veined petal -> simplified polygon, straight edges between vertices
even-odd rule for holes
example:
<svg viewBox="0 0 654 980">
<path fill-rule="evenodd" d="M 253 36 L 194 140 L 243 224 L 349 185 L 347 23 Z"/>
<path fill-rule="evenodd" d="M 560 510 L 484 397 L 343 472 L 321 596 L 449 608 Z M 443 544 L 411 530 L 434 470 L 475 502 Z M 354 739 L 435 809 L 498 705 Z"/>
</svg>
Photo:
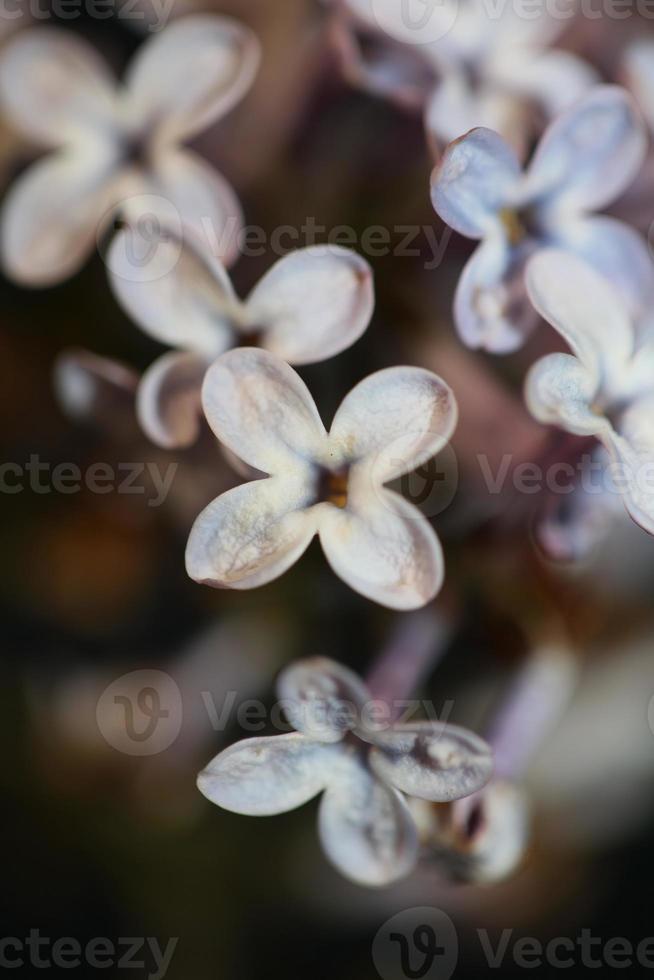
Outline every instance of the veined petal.
<svg viewBox="0 0 654 980">
<path fill-rule="evenodd" d="M 35 163 L 14 183 L 5 200 L 2 214 L 1 241 L 2 261 L 7 274 L 17 282 L 31 286 L 48 286 L 62 281 L 76 273 L 93 250 L 101 221 L 111 202 L 116 179 L 111 162 L 97 149 L 89 146 L 85 151 L 80 148 L 58 152 Z"/>
<path fill-rule="evenodd" d="M 435 532 L 420 511 L 397 494 L 383 487 L 367 485 L 366 492 L 350 493 L 347 509 L 329 506 L 321 511 L 319 529 L 321 544 L 331 567 L 351 588 L 370 599 L 392 609 L 405 610 L 420 608 L 432 600 L 441 588 L 444 572 L 442 550 Z"/>
<path fill-rule="evenodd" d="M 108 257 L 109 281 L 116 298 L 131 318 L 147 333 L 162 343 L 200 353 L 210 360 L 224 352 L 233 342 L 233 316 L 240 314 L 240 306 L 224 266 L 207 251 L 202 253 L 163 231 L 156 241 L 139 242 L 138 222 L 134 229 L 128 227 L 118 232 L 111 245 Z"/>
<path fill-rule="evenodd" d="M 520 176 L 520 165 L 514 151 L 501 136 L 489 129 L 477 128 L 451 143 L 445 151 L 441 161 L 432 174 L 431 183 L 431 197 L 434 208 L 444 221 L 465 236 L 472 238 L 482 238 L 498 225 L 500 211 L 505 205 Z"/>
<path fill-rule="evenodd" d="M 301 476 L 273 477 L 244 484 L 223 494 L 206 507 L 196 520 L 189 538 L 186 551 L 186 566 L 189 576 L 202 584 L 235 589 L 255 588 L 276 579 L 295 563 L 307 548 L 316 530 L 314 516 L 306 509 L 312 502 L 312 493 Z"/>
<path fill-rule="evenodd" d="M 440 451 L 449 441 L 457 422 L 457 404 L 453 392 L 441 378 L 426 369 L 411 367 L 393 367 L 372 374 L 355 386 L 342 402 L 334 418 L 330 432 L 330 443 L 344 459 L 372 467 L 377 481 L 382 484 L 410 472 Z"/>
<path fill-rule="evenodd" d="M 397 791 L 379 782 L 363 764 L 344 758 L 337 778 L 331 781 L 320 803 L 319 816 L 319 832 L 322 845 L 329 859 L 344 876 L 360 884 L 373 887 L 388 885 L 409 873 L 415 865 L 418 854 L 418 839 L 414 822 L 406 803 Z"/>
<path fill-rule="evenodd" d="M 140 424 L 148 438 L 157 445 L 165 449 L 186 448 L 195 442 L 199 434 L 202 414 L 201 397 L 202 382 L 208 366 L 207 359 L 193 353 L 183 352 L 171 352 L 160 357 L 145 373 L 138 388 L 137 401 L 137 412 Z"/>
<path fill-rule="evenodd" d="M 254 737 L 238 742 L 217 755 L 198 776 L 198 787 L 207 799 L 226 810 L 244 815 L 267 816 L 287 812 L 303 805 L 324 789 L 330 776 L 330 748 L 297 732 L 269 737 Z"/>
<path fill-rule="evenodd" d="M 632 43 L 627 49 L 625 56 L 625 67 L 629 80 L 629 84 L 651 129 L 654 130 L 654 42 L 650 39 L 640 39 Z"/>
<path fill-rule="evenodd" d="M 340 741 L 346 733 L 356 727 L 362 710 L 369 697 L 366 687 L 355 673 L 343 665 L 324 657 L 313 657 L 296 662 L 283 670 L 278 679 L 277 689 L 280 700 L 287 702 L 285 709 L 294 728 L 302 733 L 326 742 Z"/>
<path fill-rule="evenodd" d="M 231 265 L 238 255 L 240 234 L 243 227 L 243 215 L 240 203 L 229 183 L 210 165 L 191 150 L 168 147 L 157 155 L 152 174 L 152 193 L 160 196 L 167 202 L 166 208 L 174 207 L 179 215 L 185 233 L 200 251 L 208 251 L 227 265 Z"/>
<path fill-rule="evenodd" d="M 22 33 L 4 48 L 0 68 L 0 100 L 16 124 L 32 138 L 46 145 L 56 146 L 85 137 L 108 135 L 114 128 L 116 119 L 115 102 L 116 85 L 105 63 L 88 43 L 76 34 L 53 27 L 33 27 Z"/>
<path fill-rule="evenodd" d="M 620 379 L 633 352 L 634 344 L 634 331 L 625 307 L 619 295 L 609 282 L 586 263 L 563 251 L 547 249 L 532 258 L 527 267 L 526 282 L 531 300 L 537 310 L 561 335 L 598 385 L 611 389 L 616 379 Z"/>
<path fill-rule="evenodd" d="M 353 251 L 343 248 L 320 245 L 293 252 L 278 261 L 253 290 L 246 303 L 250 324 L 262 330 L 264 347 L 293 365 L 311 363 L 329 358 L 350 346 L 364 333 L 371 319 L 374 303 L 372 272 L 368 263 Z"/>
<path fill-rule="evenodd" d="M 617 86 L 601 85 L 593 88 L 590 93 L 552 122 L 542 139 L 527 172 L 525 191 L 533 197 L 543 198 L 547 194 L 550 208 L 580 211 L 602 209 L 630 185 L 644 161 L 647 143 L 644 126 L 633 101 L 626 91 Z"/>
<path fill-rule="evenodd" d="M 575 253 L 609 281 L 621 294 L 633 319 L 637 319 L 653 308 L 654 265 L 645 241 L 636 229 L 615 218 L 602 215 L 566 220 L 558 224 L 555 234 L 556 244 Z"/>
<path fill-rule="evenodd" d="M 369 758 L 371 768 L 385 782 L 411 796 L 438 802 L 450 802 L 467 796 L 481 789 L 490 779 L 493 764 L 491 749 L 482 739 L 468 730 L 452 725 L 433 722 L 418 722 L 410 725 L 398 725 L 392 728 L 369 734 L 368 739 L 372 744 Z"/>
<path fill-rule="evenodd" d="M 269 352 L 252 348 L 240 348 L 223 354 L 212 366 L 207 374 L 203 388 L 203 406 L 207 419 L 217 438 L 248 464 L 266 473 L 280 473 L 310 464 L 324 445 L 326 433 L 315 404 L 307 388 L 293 369 Z"/>
<path fill-rule="evenodd" d="M 243 96 L 251 86 L 259 66 L 260 50 L 257 38 L 246 26 L 228 17 L 205 15 L 184 17 L 153 37 L 143 46 L 130 66 L 126 82 L 134 107 L 134 113 L 144 126 L 156 126 L 156 138 L 171 141 L 185 140 L 195 135 L 226 114 Z"/>
<path fill-rule="evenodd" d="M 545 424 L 555 424 L 574 434 L 588 436 L 600 436 L 610 429 L 610 424 L 604 416 L 596 413 L 591 407 L 598 391 L 598 378 L 585 367 L 577 358 L 571 355 L 558 353 L 546 356 L 534 364 L 527 375 L 525 390 L 527 406 L 534 417 Z"/>
<path fill-rule="evenodd" d="M 523 248 L 511 248 L 503 236 L 493 235 L 479 245 L 467 263 L 459 280 L 455 296 L 454 313 L 457 330 L 462 341 L 472 349 L 480 348 L 495 354 L 508 354 L 520 348 L 537 323 L 537 318 L 529 301 L 524 284 L 524 265 L 536 244 L 528 241 Z"/>
</svg>

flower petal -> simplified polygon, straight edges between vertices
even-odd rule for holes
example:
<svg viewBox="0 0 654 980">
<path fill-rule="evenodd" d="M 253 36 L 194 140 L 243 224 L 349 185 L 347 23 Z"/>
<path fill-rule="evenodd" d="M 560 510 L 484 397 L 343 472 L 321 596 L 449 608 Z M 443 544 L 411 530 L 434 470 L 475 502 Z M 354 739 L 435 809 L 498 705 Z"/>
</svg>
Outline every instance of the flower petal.
<svg viewBox="0 0 654 980">
<path fill-rule="evenodd" d="M 48 286 L 62 281 L 77 272 L 93 250 L 101 221 L 112 199 L 115 182 L 110 160 L 89 146 L 86 151 L 62 151 L 36 162 L 14 183 L 5 200 L 2 215 L 1 241 L 2 261 L 8 276 L 20 283 L 31 286 Z"/>
<path fill-rule="evenodd" d="M 312 514 L 305 509 L 312 499 L 303 479 L 296 477 L 273 477 L 248 483 L 228 491 L 209 504 L 197 519 L 191 531 L 186 550 L 186 568 L 190 577 L 203 584 L 234 589 L 248 589 L 264 585 L 280 576 L 295 563 L 307 548 L 316 530 Z"/>
<path fill-rule="evenodd" d="M 233 745 L 217 755 L 198 776 L 198 788 L 208 800 L 229 811 L 250 816 L 268 816 L 287 812 L 303 805 L 325 788 L 330 772 L 330 748 L 297 733 L 276 736 L 248 738 Z"/>
<path fill-rule="evenodd" d="M 240 203 L 229 183 L 211 166 L 195 153 L 187 149 L 168 148 L 156 157 L 152 177 L 152 192 L 161 196 L 166 203 L 166 211 L 172 206 L 178 212 L 185 233 L 200 251 L 208 251 L 227 265 L 231 265 L 238 255 L 240 235 L 244 221 Z M 164 228 L 166 215 L 161 215 Z M 138 218 L 138 210 L 132 216 Z M 138 199 L 135 203 L 138 209 Z"/>
<path fill-rule="evenodd" d="M 574 434 L 588 436 L 599 436 L 610 429 L 610 425 L 604 416 L 597 414 L 592 408 L 598 389 L 598 378 L 585 367 L 577 358 L 570 355 L 557 353 L 545 357 L 535 363 L 528 373 L 525 386 L 525 395 L 528 408 L 534 417 L 545 424 L 555 424 Z"/>
<path fill-rule="evenodd" d="M 567 220 L 558 225 L 555 236 L 558 245 L 573 252 L 588 263 L 621 293 L 633 318 L 638 319 L 652 307 L 652 288 L 654 280 L 654 267 L 647 245 L 638 231 L 615 218 L 603 216 L 583 217 L 577 220 Z"/>
<path fill-rule="evenodd" d="M 168 141 L 186 140 L 200 132 L 229 111 L 244 95 L 251 86 L 259 66 L 260 50 L 257 38 L 246 26 L 230 18 L 219 16 L 197 15 L 183 18 L 150 39 L 139 52 L 129 68 L 126 82 L 135 107 L 135 114 L 143 125 L 156 125 L 156 138 Z"/>
<path fill-rule="evenodd" d="M 654 534 L 654 398 L 651 393 L 635 400 L 622 415 L 617 426 L 617 432 L 612 429 L 607 430 L 603 442 L 622 466 L 620 477 L 624 484 L 624 500 L 628 511 L 633 520 L 650 534 Z"/>
<path fill-rule="evenodd" d="M 193 353 L 171 352 L 157 359 L 144 375 L 138 388 L 137 401 L 137 412 L 140 424 L 148 438 L 157 445 L 166 449 L 185 448 L 193 444 L 198 438 L 202 416 L 201 395 L 202 382 L 208 366 L 206 359 Z"/>
<path fill-rule="evenodd" d="M 456 426 L 458 410 L 453 392 L 439 376 L 425 369 L 413 367 L 394 367 L 379 371 L 367 377 L 353 388 L 343 401 L 335 415 L 330 432 L 330 445 L 345 459 L 372 467 L 375 478 L 379 483 L 384 483 L 411 471 L 439 452 L 448 442 Z"/>
<path fill-rule="evenodd" d="M 345 760 L 337 779 L 330 783 L 320 803 L 319 816 L 319 834 L 323 848 L 329 859 L 343 875 L 359 884 L 374 887 L 388 885 L 409 873 L 416 864 L 418 853 L 417 831 L 408 807 L 399 793 L 379 782 L 363 765 Z"/>
<path fill-rule="evenodd" d="M 447 148 L 431 179 L 431 200 L 436 211 L 445 222 L 466 237 L 481 239 L 497 226 L 500 211 L 505 205 L 520 176 L 520 166 L 514 151 L 501 136 L 489 129 L 477 128 L 451 143 Z"/>
<path fill-rule="evenodd" d="M 17 125 L 34 139 L 46 145 L 55 146 L 95 134 L 109 133 L 116 123 L 115 98 L 116 85 L 105 63 L 90 45 L 74 33 L 51 27 L 33 27 L 22 33 L 4 48 L 0 65 L 0 100 Z"/>
<path fill-rule="evenodd" d="M 229 348 L 233 338 L 232 322 L 240 312 L 240 306 L 224 266 L 207 251 L 200 253 L 188 243 L 184 244 L 164 231 L 155 241 L 140 234 L 137 223 L 118 232 L 112 242 L 108 257 L 109 281 L 116 298 L 131 318 L 151 336 L 162 343 L 203 354 L 211 360 Z"/>
<path fill-rule="evenodd" d="M 420 608 L 432 600 L 441 588 L 444 572 L 442 550 L 435 532 L 420 511 L 397 494 L 380 486 L 371 487 L 366 475 L 367 492 L 350 492 L 347 510 L 327 505 L 320 515 L 319 532 L 321 544 L 331 567 L 351 588 L 370 599 L 392 609 L 405 610 Z"/>
<path fill-rule="evenodd" d="M 524 99 L 508 89 L 496 86 L 490 80 L 480 88 L 472 84 L 465 71 L 453 67 L 448 69 L 433 90 L 425 111 L 425 125 L 428 133 L 435 137 L 435 143 L 456 141 L 461 135 L 477 127 L 493 130 L 511 145 L 521 156 L 528 136 L 529 114 L 530 110 Z"/>
<path fill-rule="evenodd" d="M 574 210 L 599 210 L 614 200 L 634 179 L 644 160 L 647 142 L 644 126 L 633 101 L 626 91 L 617 86 L 600 85 L 555 120 L 544 134 L 527 173 L 526 186 L 530 195 L 541 198 L 547 193 L 551 208 Z"/>
<path fill-rule="evenodd" d="M 654 42 L 650 39 L 641 39 L 634 42 L 627 48 L 625 56 L 625 67 L 629 81 L 629 86 L 635 95 L 651 129 L 654 130 Z"/>
<path fill-rule="evenodd" d="M 561 334 L 595 383 L 609 390 L 621 379 L 634 347 L 634 331 L 620 296 L 608 281 L 583 261 L 563 251 L 548 249 L 533 257 L 527 266 L 526 281 L 531 301 L 540 314 Z"/>
<path fill-rule="evenodd" d="M 203 406 L 207 419 L 217 438 L 248 464 L 266 473 L 280 473 L 310 463 L 326 440 L 326 433 L 314 402 L 307 388 L 293 369 L 269 352 L 252 348 L 241 348 L 226 353 L 213 364 L 207 374 L 203 388 Z"/>
<path fill-rule="evenodd" d="M 519 92 L 530 99 L 538 101 L 545 109 L 548 115 L 553 117 L 567 109 L 583 96 L 599 80 L 596 72 L 580 58 L 567 51 L 561 50 L 546 50 L 539 54 L 528 48 L 519 54 L 523 57 L 506 57 L 494 63 L 493 76 L 496 82 L 511 88 L 515 93 Z"/>
<path fill-rule="evenodd" d="M 366 687 L 356 674 L 341 664 L 327 658 L 313 657 L 296 662 L 283 670 L 278 679 L 277 690 L 280 699 L 289 703 L 284 707 L 294 728 L 302 733 L 326 742 L 340 741 L 347 732 L 356 728 L 363 708 L 369 697 Z"/>
<path fill-rule="evenodd" d="M 353 251 L 343 248 L 321 245 L 299 250 L 284 257 L 266 274 L 250 295 L 246 304 L 250 323 L 263 331 L 263 345 L 278 356 L 293 364 L 315 363 L 333 356 L 350 346 L 364 333 L 371 319 L 374 303 L 372 272 L 367 262 Z"/>
<path fill-rule="evenodd" d="M 457 330 L 462 341 L 472 349 L 481 348 L 495 354 L 508 354 L 520 348 L 537 323 L 537 318 L 529 301 L 524 284 L 524 266 L 536 243 L 527 242 L 522 248 L 510 248 L 503 236 L 493 235 L 479 245 L 467 263 L 459 280 L 455 296 L 454 314 Z"/>
<path fill-rule="evenodd" d="M 481 738 L 466 729 L 451 725 L 432 722 L 417 722 L 367 734 L 367 738 L 373 746 L 370 752 L 370 766 L 382 780 L 408 795 L 437 802 L 449 802 L 468 796 L 482 788 L 490 778 L 493 766 L 491 749 Z"/>
<path fill-rule="evenodd" d="M 82 349 L 64 350 L 56 359 L 54 371 L 54 386 L 58 402 L 69 416 L 75 420 L 110 423 L 119 415 L 127 415 L 134 419 L 134 399 L 139 379 L 137 373 L 123 364 Z"/>
</svg>

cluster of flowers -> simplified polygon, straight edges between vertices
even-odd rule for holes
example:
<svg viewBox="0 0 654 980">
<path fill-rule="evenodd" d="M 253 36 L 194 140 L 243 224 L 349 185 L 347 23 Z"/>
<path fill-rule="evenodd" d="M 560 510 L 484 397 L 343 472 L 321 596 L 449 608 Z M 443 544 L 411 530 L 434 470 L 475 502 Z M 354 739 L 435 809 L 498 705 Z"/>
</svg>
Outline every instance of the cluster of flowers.
<svg viewBox="0 0 654 980">
<path fill-rule="evenodd" d="M 358 593 L 394 610 L 420 609 L 438 594 L 445 574 L 441 546 L 431 523 L 411 504 L 386 486 L 442 450 L 455 430 L 458 409 L 454 393 L 438 375 L 418 367 L 392 367 L 365 378 L 344 398 L 328 433 L 306 386 L 291 366 L 324 361 L 352 345 L 368 327 L 375 306 L 372 272 L 366 260 L 348 249 L 320 246 L 299 250 L 278 261 L 244 301 L 235 294 L 229 275 L 243 218 L 235 193 L 207 162 L 183 145 L 238 104 L 255 78 L 261 52 L 250 30 L 223 16 L 189 16 L 144 43 L 119 88 L 91 47 L 56 28 L 29 28 L 7 45 L 0 58 L 0 97 L 9 116 L 32 140 L 51 150 L 16 181 L 5 202 L 0 226 L 3 267 L 18 282 L 36 287 L 58 283 L 76 272 L 113 225 L 106 266 L 117 301 L 146 333 L 174 349 L 152 364 L 137 386 L 137 413 L 146 436 L 166 450 L 193 445 L 205 418 L 229 459 L 248 481 L 220 496 L 199 515 L 189 537 L 185 564 L 192 579 L 221 588 L 248 589 L 266 584 L 290 569 L 317 534 L 331 568 Z M 550 48 L 560 25 L 522 17 L 516 5 L 492 22 L 475 0 L 456 13 L 447 2 L 436 9 L 447 24 L 432 43 L 413 44 L 384 23 L 398 5 L 377 0 L 337 0 L 330 19 L 346 72 L 361 85 L 425 111 L 427 133 L 438 158 L 430 186 L 434 209 L 455 231 L 480 242 L 458 283 L 453 316 L 463 343 L 498 354 L 517 350 L 542 316 L 562 335 L 572 353 L 549 355 L 531 367 L 525 390 L 535 418 L 597 441 L 632 474 L 624 494 L 628 512 L 654 534 L 654 494 L 644 491 L 640 471 L 654 460 L 654 346 L 648 326 L 654 279 L 648 248 L 637 232 L 614 217 L 598 216 L 635 179 L 647 150 L 646 128 L 626 89 L 598 83 L 594 72 L 572 55 Z M 236 812 L 262 815 L 291 810 L 324 790 L 319 819 L 323 846 L 336 867 L 364 884 L 386 884 L 414 867 L 419 845 L 413 801 L 463 802 L 450 850 L 472 852 L 471 837 L 495 868 L 503 831 L 514 842 L 523 804 L 492 776 L 491 750 L 480 738 L 449 725 L 342 726 L 339 704 L 362 705 L 368 696 L 359 679 L 338 664 L 322 660 L 291 666 L 280 677 L 280 695 L 302 704 L 326 699 L 335 707 L 333 724 L 314 731 L 305 711 L 292 735 L 250 739 L 221 753 L 200 777 L 200 788 L 213 801 Z M 627 58 L 632 87 L 653 127 L 654 45 L 639 44 Z M 145 217 L 162 230 L 155 246 L 133 261 Z M 535 101 L 553 118 L 525 166 L 538 114 L 529 111 Z M 219 232 L 220 256 L 207 246 L 206 225 Z M 484 819 L 469 817 L 483 798 Z"/>
</svg>

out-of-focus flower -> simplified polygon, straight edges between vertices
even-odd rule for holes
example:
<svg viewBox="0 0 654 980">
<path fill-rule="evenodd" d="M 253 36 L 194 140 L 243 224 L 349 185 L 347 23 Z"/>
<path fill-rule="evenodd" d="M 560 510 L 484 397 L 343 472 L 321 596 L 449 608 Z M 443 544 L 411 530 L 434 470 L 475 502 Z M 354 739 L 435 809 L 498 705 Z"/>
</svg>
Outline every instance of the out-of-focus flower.
<svg viewBox="0 0 654 980">
<path fill-rule="evenodd" d="M 478 791 L 490 777 L 492 762 L 490 750 L 480 738 L 465 729 L 433 722 L 383 726 L 371 723 L 366 709 L 371 706 L 369 693 L 358 677 L 344 666 L 324 658 L 315 658 L 291 666 L 281 673 L 277 690 L 297 731 L 283 735 L 246 739 L 220 753 L 199 776 L 198 787 L 210 801 L 232 812 L 257 816 L 273 815 L 293 810 L 324 791 L 319 813 L 319 833 L 325 853 L 339 871 L 361 885 L 383 886 L 411 872 L 418 858 L 418 834 L 404 795 L 435 801 L 452 801 Z"/>
<path fill-rule="evenodd" d="M 654 133 L 654 40 L 644 38 L 630 44 L 625 55 L 624 64 L 629 86 L 636 98 L 650 128 Z"/>
<path fill-rule="evenodd" d="M 12 119 L 36 142 L 54 151 L 32 165 L 11 189 L 2 214 L 1 241 L 3 263 L 9 275 L 20 282 L 37 287 L 59 282 L 77 271 L 89 255 L 103 224 L 119 207 L 134 218 L 157 217 L 157 209 L 177 215 L 185 232 L 203 239 L 208 221 L 228 260 L 234 257 L 235 239 L 243 220 L 239 202 L 228 183 L 196 154 L 180 145 L 229 112 L 250 87 L 259 63 L 259 44 L 249 29 L 225 17 L 197 16 L 178 21 L 145 44 L 128 70 L 124 85 L 118 88 L 102 60 L 81 38 L 55 28 L 37 28 L 23 33 L 5 49 L 0 65 L 0 99 Z"/>
<path fill-rule="evenodd" d="M 409 609 L 423 606 L 435 596 L 443 581 L 442 548 L 429 522 L 412 504 L 384 486 L 432 457 L 446 445 L 456 424 L 457 408 L 453 393 L 437 375 L 416 367 L 397 367 L 379 371 L 360 382 L 343 401 L 327 434 L 311 394 L 293 369 L 269 352 L 243 347 L 221 356 L 207 371 L 202 392 L 203 410 L 217 438 L 247 464 L 267 474 L 269 478 L 244 484 L 214 500 L 199 516 L 190 535 L 186 554 L 187 572 L 196 581 L 220 587 L 247 589 L 263 585 L 282 575 L 303 553 L 317 533 L 332 569 L 356 591 L 390 608 Z"/>
<path fill-rule="evenodd" d="M 145 374 L 138 390 L 137 409 L 143 430 L 156 444 L 168 448 L 187 446 L 197 439 L 201 409 L 201 384 L 209 364 L 228 349 L 241 343 L 255 343 L 293 364 L 313 363 L 333 356 L 353 344 L 368 327 L 375 303 L 371 269 L 365 260 L 350 250 L 328 246 L 315 246 L 294 252 L 279 260 L 244 301 L 238 300 L 224 266 L 207 251 L 201 252 L 162 238 L 135 276 L 128 244 L 131 230 L 119 232 L 109 255 L 110 282 L 118 299 L 134 320 L 154 338 L 181 350 L 161 356 Z"/>
<path fill-rule="evenodd" d="M 556 119 L 544 135 L 526 171 L 522 170 L 513 149 L 496 132 L 478 127 L 449 146 L 432 176 L 432 202 L 440 217 L 463 235 L 482 241 L 462 272 L 455 298 L 455 316 L 458 333 L 468 346 L 503 354 L 519 348 L 536 321 L 524 289 L 524 268 L 529 258 L 545 246 L 561 248 L 588 261 L 621 291 L 634 315 L 640 316 L 652 290 L 652 263 L 645 243 L 638 233 L 615 218 L 588 214 L 609 204 L 628 186 L 644 160 L 647 134 L 630 96 L 617 86 L 598 86 L 575 106 Z"/>
<path fill-rule="evenodd" d="M 527 378 L 526 399 L 532 414 L 542 422 L 556 425 L 575 435 L 595 437 L 605 446 L 615 467 L 615 483 L 632 518 L 650 533 L 654 533 L 654 341 L 646 338 L 639 346 L 637 332 L 623 301 L 611 284 L 583 262 L 557 250 L 546 250 L 528 264 L 526 279 L 530 298 L 536 309 L 565 339 L 573 353 L 548 355 L 533 366 Z"/>
<path fill-rule="evenodd" d="M 532 6 L 513 4 L 492 12 L 482 0 L 450 0 L 430 6 L 429 17 L 413 17 L 406 5 L 393 0 L 347 0 L 340 6 L 348 11 L 344 24 L 336 25 L 345 71 L 355 81 L 370 90 L 409 105 L 425 105 L 426 131 L 439 142 L 448 143 L 476 125 L 496 129 L 520 151 L 533 131 L 534 102 L 550 116 L 566 108 L 598 79 L 593 70 L 570 52 L 548 49 L 569 21 L 543 10 L 535 17 Z"/>
</svg>

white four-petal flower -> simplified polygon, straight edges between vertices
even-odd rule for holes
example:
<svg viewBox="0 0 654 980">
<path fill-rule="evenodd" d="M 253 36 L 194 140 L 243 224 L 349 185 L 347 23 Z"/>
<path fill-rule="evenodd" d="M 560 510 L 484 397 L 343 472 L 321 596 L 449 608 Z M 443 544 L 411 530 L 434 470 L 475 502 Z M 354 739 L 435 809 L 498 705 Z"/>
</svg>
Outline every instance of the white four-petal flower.
<svg viewBox="0 0 654 980">
<path fill-rule="evenodd" d="M 524 268 L 528 259 L 542 247 L 561 247 L 589 262 L 622 292 L 634 314 L 640 315 L 652 289 L 652 263 L 645 242 L 636 231 L 614 218 L 588 214 L 607 206 L 629 185 L 643 162 L 647 143 L 643 123 L 630 96 L 617 86 L 597 86 L 574 107 L 557 118 L 546 131 L 529 165 L 524 173 L 513 150 L 496 132 L 478 127 L 450 145 L 432 176 L 432 203 L 441 218 L 462 234 L 482 241 L 462 273 L 455 299 L 455 321 L 462 340 L 472 348 L 482 347 L 494 353 L 511 352 L 519 347 L 535 321 L 524 291 Z"/>
<path fill-rule="evenodd" d="M 294 370 L 273 354 L 259 349 L 240 348 L 222 355 L 207 371 L 201 396 L 207 420 L 220 442 L 250 466 L 270 477 L 247 483 L 217 498 L 197 519 L 187 545 L 186 561 L 189 575 L 196 581 L 222 587 L 246 589 L 266 584 L 284 573 L 303 553 L 316 533 L 332 569 L 358 592 L 393 609 L 421 608 L 437 594 L 443 579 L 443 554 L 433 527 L 413 505 L 383 485 L 411 471 L 443 448 L 456 426 L 457 406 L 450 388 L 434 373 L 415 367 L 395 367 L 380 371 L 361 381 L 343 401 L 327 434 L 309 391 Z"/>
<path fill-rule="evenodd" d="M 351 250 L 322 244 L 290 253 L 275 264 L 244 301 L 238 300 L 224 266 L 207 251 L 178 243 L 171 237 L 162 237 L 136 270 L 130 245 L 132 229 L 125 229 L 116 236 L 109 254 L 109 279 L 116 297 L 137 324 L 156 339 L 180 350 L 162 356 L 148 369 L 138 389 L 137 410 L 144 432 L 157 444 L 167 448 L 187 446 L 197 439 L 201 411 L 200 394 L 203 377 L 212 361 L 231 347 L 254 342 L 294 365 L 325 360 L 352 345 L 366 331 L 374 308 L 374 293 L 371 269 L 366 261 Z"/>
<path fill-rule="evenodd" d="M 55 284 L 76 272 L 91 252 L 103 220 L 119 205 L 138 219 L 144 209 L 155 216 L 157 199 L 168 217 L 172 208 L 187 233 L 203 237 L 209 221 L 213 235 L 224 244 L 226 260 L 234 256 L 235 236 L 243 222 L 240 205 L 230 185 L 198 155 L 180 145 L 226 114 L 242 97 L 253 81 L 259 62 L 259 44 L 249 29 L 226 17 L 192 16 L 178 21 L 146 42 L 130 65 L 123 85 L 117 86 L 106 65 L 83 39 L 57 28 L 35 28 L 22 33 L 5 49 L 0 65 L 0 100 L 12 119 L 32 140 L 53 151 L 31 166 L 11 188 L 2 214 L 1 244 L 4 269 L 15 279 L 30 285 Z"/>
<path fill-rule="evenodd" d="M 484 741 L 464 728 L 432 722 L 383 726 L 371 724 L 371 696 L 359 678 L 346 667 L 325 658 L 313 658 L 287 667 L 279 677 L 278 693 L 296 733 L 246 739 L 221 752 L 198 777 L 198 787 L 210 801 L 232 812 L 256 816 L 279 814 L 296 808 L 323 792 L 319 813 L 319 835 L 327 856 L 344 875 L 363 885 L 381 887 L 409 873 L 418 859 L 418 833 L 404 795 L 439 802 L 455 801 L 476 792 L 489 780 L 492 769 L 491 751 Z"/>
<path fill-rule="evenodd" d="M 646 337 L 639 343 L 638 332 L 620 296 L 611 284 L 585 263 L 558 250 L 545 250 L 529 262 L 526 277 L 529 296 L 536 309 L 566 340 L 573 354 L 551 354 L 538 361 L 531 369 L 526 382 L 527 403 L 532 413 L 540 421 L 556 425 L 575 435 L 596 437 L 605 447 L 616 466 L 619 487 L 622 491 L 626 507 L 633 519 L 650 533 L 654 533 L 654 342 Z"/>
</svg>

